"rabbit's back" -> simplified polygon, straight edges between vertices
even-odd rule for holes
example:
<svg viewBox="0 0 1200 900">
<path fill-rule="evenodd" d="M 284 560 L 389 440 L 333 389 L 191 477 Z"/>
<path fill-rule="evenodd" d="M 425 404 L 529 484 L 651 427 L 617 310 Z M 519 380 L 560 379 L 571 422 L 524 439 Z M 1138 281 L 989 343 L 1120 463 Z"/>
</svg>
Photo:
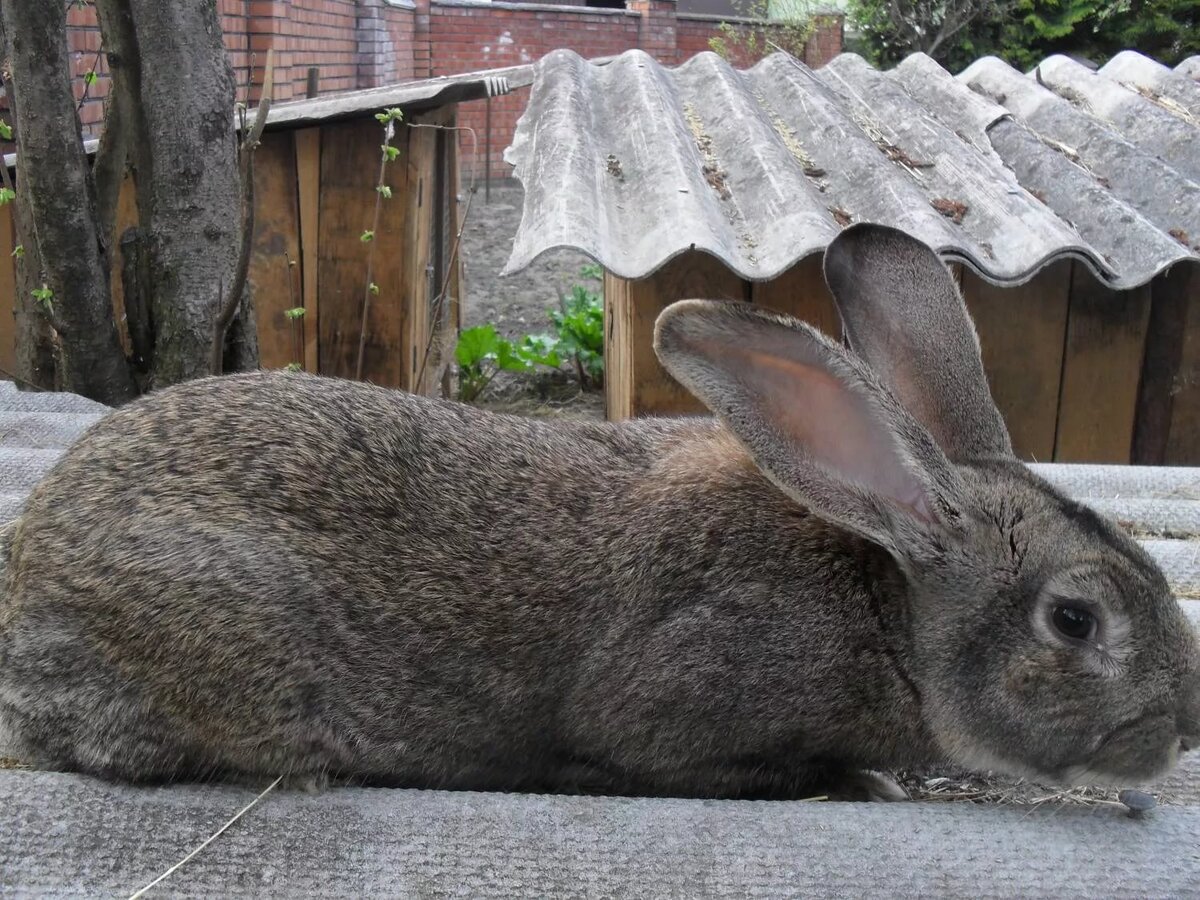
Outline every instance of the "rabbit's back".
<svg viewBox="0 0 1200 900">
<path fill-rule="evenodd" d="M 603 548 L 622 527 L 612 504 L 672 446 L 710 423 L 553 424 L 499 416 L 361 385 L 292 375 L 249 375 L 197 382 L 153 396 L 110 415 L 87 434 L 36 490 L 12 539 L 7 594 L 0 602 L 0 714 L 15 720 L 54 763 L 147 776 L 145 755 L 158 746 L 173 748 L 185 768 L 282 769 L 298 765 L 295 747 L 306 746 L 323 767 L 367 773 L 396 759 L 422 759 L 422 781 L 430 783 L 430 760 L 443 760 L 447 781 L 471 781 L 464 764 L 491 771 L 493 762 L 480 754 L 480 737 L 506 759 L 536 753 L 554 727 L 555 707 L 589 624 L 594 625 L 612 576 L 602 570 Z M 106 741 L 105 727 L 136 713 L 143 725 L 129 741 Z"/>
</svg>

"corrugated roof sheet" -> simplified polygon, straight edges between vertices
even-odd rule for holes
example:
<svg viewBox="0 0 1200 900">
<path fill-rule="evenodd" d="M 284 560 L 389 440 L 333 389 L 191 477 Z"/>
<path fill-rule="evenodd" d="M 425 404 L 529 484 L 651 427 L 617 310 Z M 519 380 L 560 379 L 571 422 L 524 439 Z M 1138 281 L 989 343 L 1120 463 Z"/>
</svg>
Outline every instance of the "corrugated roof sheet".
<svg viewBox="0 0 1200 900">
<path fill-rule="evenodd" d="M 443 105 L 502 96 L 532 83 L 532 65 L 525 64 L 512 67 L 415 80 L 358 90 L 344 91 L 274 104 L 268 114 L 266 130 L 296 128 L 323 122 L 363 116 L 393 107 L 415 112 Z M 85 153 L 92 155 L 99 147 L 99 138 L 88 138 L 83 142 Z M 17 153 L 6 153 L 2 162 L 11 169 L 16 165 Z"/>
<path fill-rule="evenodd" d="M 1138 286 L 1181 259 L 1200 261 L 1200 58 L 1193 57 L 1172 70 L 1134 52 L 1121 53 L 1096 73 L 1063 56 L 1051 57 L 1027 75 L 994 58 L 981 59 L 955 78 L 926 55 L 915 54 L 891 71 L 879 71 L 854 54 L 842 54 L 817 71 L 780 52 L 741 72 L 709 52 L 671 70 L 636 49 L 598 66 L 562 49 L 536 63 L 532 96 L 506 156 L 525 188 L 524 214 L 505 273 L 520 270 L 549 248 L 567 246 L 586 252 L 619 277 L 641 278 L 688 249 L 706 250 L 746 279 L 769 280 L 823 247 L 849 221 L 872 221 L 900 227 L 997 284 L 1021 284 L 1054 258 L 1078 258 L 1116 289 Z"/>
<path fill-rule="evenodd" d="M 393 107 L 418 109 L 503 95 L 532 82 L 532 65 L 520 65 L 507 68 L 416 80 L 371 88 L 333 93 L 310 99 L 301 99 L 273 105 L 268 116 L 267 129 L 283 128 L 362 115 Z"/>
</svg>

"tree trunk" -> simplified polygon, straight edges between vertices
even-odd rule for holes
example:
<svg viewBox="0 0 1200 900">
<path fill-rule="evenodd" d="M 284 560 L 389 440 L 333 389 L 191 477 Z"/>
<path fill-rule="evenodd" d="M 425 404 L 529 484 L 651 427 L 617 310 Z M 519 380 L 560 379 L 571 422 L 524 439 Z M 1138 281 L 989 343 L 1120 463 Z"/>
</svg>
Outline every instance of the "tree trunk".
<svg viewBox="0 0 1200 900">
<path fill-rule="evenodd" d="M 37 311 L 32 291 L 40 286 L 41 265 L 31 227 L 31 213 L 26 193 L 18 193 L 10 206 L 16 242 L 21 249 L 19 255 L 15 249 L 16 294 L 14 298 L 14 317 L 16 345 L 16 374 L 20 384 L 43 390 L 54 390 L 56 386 L 56 366 L 53 341 L 47 318 Z M 19 142 L 19 129 L 15 114 L 15 104 L 9 71 L 10 48 L 0 15 L 0 79 L 5 90 L 13 139 Z M 4 185 L 11 188 L 10 179 L 5 171 Z"/>
<path fill-rule="evenodd" d="M 149 387 L 159 387 L 209 374 L 213 330 L 222 292 L 230 289 L 239 246 L 240 192 L 237 164 L 237 137 L 233 117 L 236 85 L 222 38 L 215 0 L 194 0 L 184 3 L 155 0 L 96 0 L 107 48 L 119 56 L 114 62 L 114 90 L 137 92 L 125 110 L 131 110 L 130 145 L 137 183 L 141 245 L 152 280 L 144 294 L 155 339 Z M 237 363 L 244 367 L 258 362 L 253 330 L 242 329 Z M 125 23 L 125 30 L 113 28 L 113 22 Z"/>
<path fill-rule="evenodd" d="M 54 0 L 0 0 L 0 11 L 9 53 L 13 109 L 19 133 L 17 190 L 28 213 L 23 240 L 36 255 L 22 263 L 38 262 L 50 297 L 35 301 L 39 313 L 52 322 L 59 338 L 58 367 L 62 387 L 108 404 L 120 404 L 135 396 L 135 386 L 118 340 L 109 286 L 108 260 L 97 223 L 95 191 L 82 145 L 79 121 L 69 75 L 65 3 Z M 35 363 L 40 354 L 25 347 L 20 358 L 22 367 Z M 21 325 L 24 338 L 36 338 L 36 329 L 28 317 Z M 44 380 L 44 374 L 21 372 L 37 384 Z M 21 297 L 21 304 L 28 305 L 31 298 Z"/>
</svg>

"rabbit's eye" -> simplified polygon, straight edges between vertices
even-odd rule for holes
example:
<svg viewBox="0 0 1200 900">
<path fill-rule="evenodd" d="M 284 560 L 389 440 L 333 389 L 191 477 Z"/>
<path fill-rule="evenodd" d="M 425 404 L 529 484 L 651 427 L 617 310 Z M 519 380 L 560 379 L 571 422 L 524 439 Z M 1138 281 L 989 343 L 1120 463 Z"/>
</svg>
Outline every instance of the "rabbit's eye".
<svg viewBox="0 0 1200 900">
<path fill-rule="evenodd" d="M 1059 605 L 1055 607 L 1052 614 L 1052 620 L 1057 630 L 1066 637 L 1077 640 L 1088 640 L 1094 636 L 1098 624 L 1095 616 L 1089 611 L 1075 607 Z"/>
</svg>

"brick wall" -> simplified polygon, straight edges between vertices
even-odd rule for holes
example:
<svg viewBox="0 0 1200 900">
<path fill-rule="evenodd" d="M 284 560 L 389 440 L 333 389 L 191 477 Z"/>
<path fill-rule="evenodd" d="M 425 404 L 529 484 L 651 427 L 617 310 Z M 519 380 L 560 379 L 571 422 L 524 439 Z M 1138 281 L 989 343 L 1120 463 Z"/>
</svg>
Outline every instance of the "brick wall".
<svg viewBox="0 0 1200 900">
<path fill-rule="evenodd" d="M 675 0 L 627 0 L 625 10 L 566 5 L 574 0 L 539 3 L 469 0 L 218 0 L 218 7 L 241 98 L 257 99 L 268 49 L 275 50 L 275 100 L 282 101 L 305 96 L 308 68 L 318 66 L 320 93 L 369 87 L 403 80 L 532 63 L 554 48 L 568 48 L 593 59 L 640 47 L 665 64 L 676 64 L 710 48 L 709 40 L 719 34 L 720 17 L 678 14 Z M 81 119 L 88 134 L 98 132 L 109 82 L 93 8 L 72 6 L 69 17 L 71 55 Z M 505 177 L 510 171 L 501 158 L 528 97 L 528 88 L 491 101 L 491 147 L 488 163 L 492 176 Z M 842 51 L 842 17 L 833 15 L 820 19 L 804 53 L 808 65 L 819 66 Z M 462 105 L 459 122 L 477 131 L 479 158 L 472 160 L 470 139 L 463 139 L 464 170 L 481 172 L 486 142 L 486 104 L 481 101 Z M 736 22 L 733 27 L 767 34 L 772 27 Z M 746 66 L 756 61 L 734 47 L 734 64 Z M 87 73 L 94 69 L 98 76 L 88 85 Z"/>
<path fill-rule="evenodd" d="M 637 12 L 543 4 L 492 3 L 490 10 L 480 5 L 454 1 L 432 4 L 430 37 L 435 59 L 431 75 L 445 75 L 480 69 L 507 67 L 532 62 L 554 49 L 568 48 L 588 57 L 612 56 L 639 46 L 642 16 Z M 491 153 L 487 155 L 487 102 L 481 101 L 460 105 L 459 125 L 475 129 L 479 155 L 473 159 L 470 137 L 463 135 L 460 141 L 464 172 L 483 175 L 482 162 L 486 154 L 494 177 L 507 177 L 512 171 L 501 159 L 528 100 L 528 87 L 491 101 Z"/>
<path fill-rule="evenodd" d="M 615 55 L 632 48 L 641 48 L 665 64 L 676 64 L 710 48 L 708 40 L 719 34 L 720 18 L 677 15 L 674 0 L 628 0 L 624 11 L 559 5 L 470 0 L 417 0 L 419 16 L 423 8 L 429 12 L 429 44 L 432 49 L 431 75 L 445 75 L 480 69 L 510 66 L 535 61 L 554 48 L 568 48 L 590 58 Z M 501 159 L 528 98 L 528 88 L 491 101 L 491 135 L 488 167 L 493 177 L 507 177 L 512 169 Z M 842 51 L 842 21 L 840 16 L 821 17 L 804 55 L 809 64 L 818 67 Z M 476 130 L 480 163 L 473 159 L 469 136 L 462 139 L 463 171 L 483 173 L 481 161 L 485 154 L 487 103 L 479 101 L 460 106 L 459 123 Z M 769 38 L 772 26 L 733 23 L 738 31 L 753 28 Z M 733 63 L 744 66 L 757 61 L 735 51 Z"/>
</svg>

